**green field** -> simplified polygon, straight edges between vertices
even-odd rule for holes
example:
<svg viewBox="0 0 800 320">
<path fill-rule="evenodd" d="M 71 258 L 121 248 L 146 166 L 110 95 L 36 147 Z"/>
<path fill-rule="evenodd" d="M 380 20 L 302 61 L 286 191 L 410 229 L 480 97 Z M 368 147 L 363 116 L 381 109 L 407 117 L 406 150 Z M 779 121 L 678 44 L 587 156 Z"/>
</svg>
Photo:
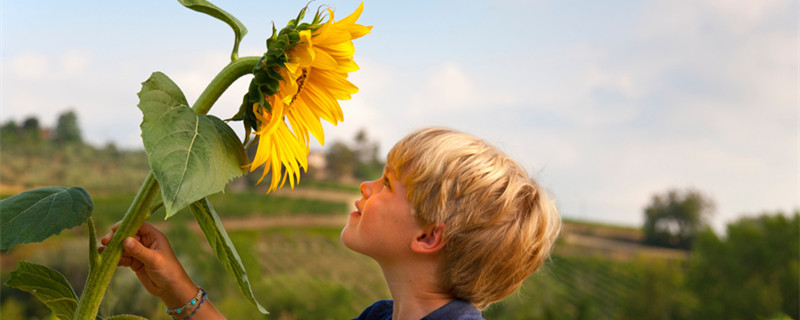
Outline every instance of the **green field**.
<svg viewBox="0 0 800 320">
<path fill-rule="evenodd" d="M 274 194 L 266 196 L 259 193 L 228 193 L 210 198 L 226 225 L 237 225 L 228 231 L 242 257 L 256 297 L 271 313 L 263 316 L 244 299 L 215 257 L 189 214 L 184 212 L 164 222 L 162 212 L 156 213 L 150 220 L 166 232 L 191 277 L 209 292 L 210 299 L 230 319 L 350 319 L 374 301 L 390 297 L 378 265 L 370 259 L 348 250 L 339 242 L 339 233 L 350 204 L 338 201 L 305 199 Z M 686 280 L 692 257 L 686 252 L 647 247 L 637 244 L 640 230 L 580 222 L 567 222 L 552 257 L 544 267 L 524 282 L 522 288 L 503 301 L 493 305 L 484 312 L 486 319 L 700 319 L 704 305 Z M 16 261 L 22 259 L 49 266 L 65 274 L 78 292 L 85 282 L 88 257 L 86 228 L 78 227 L 40 243 L 20 245 L 2 256 L 2 281 L 15 267 Z M 159 300 L 146 293 L 130 270 L 119 269 L 101 307 L 102 315 L 133 313 L 152 319 L 168 319 Z M 50 312 L 29 294 L 2 286 L 0 316 L 3 320 L 26 319 L 46 319 Z M 112 222 L 119 221 L 133 195 L 95 195 L 95 218 L 98 222 L 98 233 L 105 233 Z M 776 315 L 768 312 L 780 307 L 769 307 L 758 313 L 768 318 Z"/>
</svg>

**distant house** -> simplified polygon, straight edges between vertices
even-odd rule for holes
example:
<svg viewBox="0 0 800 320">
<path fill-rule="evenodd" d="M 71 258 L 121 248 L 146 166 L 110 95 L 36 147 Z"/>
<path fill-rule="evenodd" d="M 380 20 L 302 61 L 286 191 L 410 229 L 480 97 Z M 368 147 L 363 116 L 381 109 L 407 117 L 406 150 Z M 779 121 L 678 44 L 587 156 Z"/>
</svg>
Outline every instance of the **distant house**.
<svg viewBox="0 0 800 320">
<path fill-rule="evenodd" d="M 320 151 L 313 150 L 309 152 L 308 159 L 308 173 L 312 178 L 316 180 L 321 180 L 326 178 L 326 172 L 327 162 L 325 153 Z"/>
</svg>

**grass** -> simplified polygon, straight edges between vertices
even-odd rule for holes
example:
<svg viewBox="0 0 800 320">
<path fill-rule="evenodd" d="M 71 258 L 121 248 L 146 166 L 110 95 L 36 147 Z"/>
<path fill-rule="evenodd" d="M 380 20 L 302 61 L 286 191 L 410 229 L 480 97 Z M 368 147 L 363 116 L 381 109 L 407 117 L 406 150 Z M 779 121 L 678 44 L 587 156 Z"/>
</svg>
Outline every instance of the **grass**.
<svg viewBox="0 0 800 320">
<path fill-rule="evenodd" d="M 212 195 L 209 199 L 217 211 L 221 216 L 240 217 L 258 215 L 262 216 L 267 215 L 300 214 L 322 215 L 329 214 L 341 214 L 347 212 L 347 204 L 338 202 L 307 199 L 301 199 L 269 195 L 269 196 L 258 193 L 229 193 Z"/>
<path fill-rule="evenodd" d="M 302 180 L 298 188 L 306 188 L 315 189 L 330 190 L 351 192 L 358 193 L 360 190 L 360 185 L 356 183 L 357 184 L 343 184 L 338 182 L 328 181 L 323 181 L 317 180 L 308 179 Z"/>
<path fill-rule="evenodd" d="M 180 259 L 194 281 L 205 288 L 214 304 L 230 319 L 349 319 L 356 316 L 367 306 L 379 299 L 390 298 L 389 293 L 377 263 L 344 247 L 338 239 L 340 228 L 313 227 L 231 231 L 231 238 L 240 254 L 257 299 L 271 314 L 267 316 L 261 315 L 254 306 L 246 302 L 233 281 L 214 257 L 203 236 L 178 221 L 172 221 L 166 233 Z M 524 282 L 521 289 L 503 301 L 493 305 L 484 312 L 486 319 L 633 319 L 639 316 L 631 306 L 640 305 L 640 297 L 660 297 L 658 302 L 673 310 L 679 305 L 673 297 L 679 295 L 672 282 L 662 283 L 658 292 L 648 292 L 652 287 L 651 266 L 654 262 L 624 262 L 595 258 L 554 256 L 542 269 Z M 134 313 L 153 319 L 168 319 L 163 314 L 161 302 L 144 291 L 130 270 L 119 269 L 101 309 L 104 314 Z M 30 255 L 29 260 L 56 267 L 77 280 L 71 280 L 79 289 L 81 273 L 86 271 L 84 263 L 73 262 L 58 266 L 65 256 L 85 256 L 85 240 L 66 236 L 58 247 L 64 248 L 56 255 L 51 248 Z M 660 264 L 663 275 L 678 272 L 683 267 L 678 264 Z"/>
<path fill-rule="evenodd" d="M 390 297 L 379 267 L 375 262 L 344 247 L 339 240 L 340 227 L 272 227 L 256 230 L 228 230 L 239 253 L 256 297 L 271 314 L 262 316 L 255 307 L 246 302 L 235 283 L 217 261 L 202 234 L 191 228 L 189 213 L 180 213 L 163 223 L 170 225 L 165 230 L 179 258 L 195 282 L 207 289 L 210 299 L 229 319 L 348 319 L 356 316 L 367 306 L 376 300 Z M 658 315 L 663 319 L 688 319 L 699 303 L 685 288 L 685 261 L 639 256 L 631 260 L 618 260 L 589 254 L 559 255 L 557 251 L 545 266 L 525 281 L 520 289 L 504 300 L 491 306 L 483 313 L 487 319 L 635 319 Z M 42 243 L 21 245 L 3 257 L 2 278 L 7 279 L 10 268 L 7 262 L 21 258 L 49 266 L 64 273 L 78 292 L 85 282 L 87 251 L 85 226 L 62 233 Z M 230 193 L 211 196 L 211 202 L 223 218 L 311 214 L 322 215 L 343 214 L 348 204 L 338 202 L 292 198 L 256 193 Z M 166 319 L 161 302 L 147 293 L 130 270 L 119 269 L 100 309 L 103 315 L 134 313 L 152 319 Z M 40 317 L 49 313 L 43 305 L 28 295 L 3 286 L 2 300 L 3 320 Z M 95 216 L 100 234 L 107 232 L 110 224 L 120 219 L 133 197 L 132 193 L 95 195 Z M 639 233 L 638 229 L 568 221 L 569 225 L 585 234 L 634 236 Z M 163 210 L 150 220 L 158 223 L 163 217 Z"/>
<path fill-rule="evenodd" d="M 641 242 L 644 237 L 644 234 L 641 228 L 635 227 L 613 225 L 586 221 L 566 219 L 564 221 L 564 227 L 566 231 L 587 235 L 597 236 L 621 241 L 636 242 Z"/>
<path fill-rule="evenodd" d="M 212 195 L 208 198 L 221 218 L 245 218 L 255 216 L 306 215 L 328 215 L 343 214 L 347 212 L 348 205 L 340 202 L 286 197 L 247 192 L 239 193 L 227 192 L 229 193 Z M 135 194 L 102 194 L 93 197 L 95 207 L 92 216 L 99 230 L 108 230 L 111 224 L 121 220 Z M 190 212 L 184 210 L 171 217 L 170 220 L 183 221 L 188 221 L 193 218 Z M 157 222 L 163 220 L 165 213 L 163 209 L 158 209 L 149 222 Z"/>
</svg>

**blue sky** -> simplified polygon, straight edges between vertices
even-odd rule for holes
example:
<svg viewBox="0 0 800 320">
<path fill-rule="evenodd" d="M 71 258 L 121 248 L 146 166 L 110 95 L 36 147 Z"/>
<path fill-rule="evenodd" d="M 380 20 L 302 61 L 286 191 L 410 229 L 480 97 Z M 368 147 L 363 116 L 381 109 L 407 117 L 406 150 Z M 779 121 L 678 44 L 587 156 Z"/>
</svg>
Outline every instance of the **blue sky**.
<svg viewBox="0 0 800 320">
<path fill-rule="evenodd" d="M 470 1 L 367 1 L 360 22 L 375 26 L 371 34 L 356 41 L 356 60 L 363 69 L 350 76 L 361 92 L 342 104 L 346 121 L 337 127 L 326 126 L 327 139 L 350 140 L 361 127 L 380 143 L 383 152 L 406 133 L 423 126 L 447 126 L 483 137 L 516 158 L 555 195 L 564 217 L 640 226 L 643 210 L 652 195 L 673 188 L 696 188 L 717 202 L 713 224 L 718 228 L 742 215 L 799 208 L 798 147 L 798 2 L 786 0 L 749 1 L 699 0 L 606 1 L 474 0 Z M 126 6 L 120 2 L 4 1 L 0 3 L 2 44 L 2 122 L 37 116 L 44 125 L 52 126 L 60 112 L 76 110 L 86 140 L 99 145 L 110 141 L 128 148 L 141 147 L 136 92 L 152 71 L 162 71 L 173 79 L 192 102 L 228 60 L 234 34 L 225 24 L 173 2 L 146 0 Z M 279 29 L 307 3 L 303 1 L 215 1 L 248 27 L 239 55 L 262 55 L 273 20 Z M 241 79 L 223 96 L 211 113 L 227 118 L 236 111 L 249 79 Z M 310 7 L 326 4 L 336 9 L 336 17 L 344 17 L 357 7 L 358 1 L 315 1 Z"/>
</svg>

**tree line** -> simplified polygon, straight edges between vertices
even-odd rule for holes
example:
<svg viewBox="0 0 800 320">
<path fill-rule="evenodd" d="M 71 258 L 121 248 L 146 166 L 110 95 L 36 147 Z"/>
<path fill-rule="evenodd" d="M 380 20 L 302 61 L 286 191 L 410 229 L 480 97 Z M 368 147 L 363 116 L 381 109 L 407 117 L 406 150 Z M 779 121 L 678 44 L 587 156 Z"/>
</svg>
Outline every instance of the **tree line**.
<svg viewBox="0 0 800 320">
<path fill-rule="evenodd" d="M 19 122 L 11 120 L 0 125 L 0 142 L 4 152 L 3 161 L 7 165 L 0 169 L 0 177 L 5 185 L 11 184 L 22 187 L 32 187 L 44 185 L 81 185 L 86 187 L 102 189 L 104 181 L 101 177 L 113 173 L 121 177 L 132 178 L 131 184 L 140 183 L 149 170 L 143 150 L 118 150 L 112 141 L 100 148 L 85 143 L 76 112 L 69 110 L 60 114 L 54 128 L 43 127 L 37 117 L 31 116 Z M 308 172 L 303 174 L 302 181 L 309 185 L 316 182 L 349 183 L 375 179 L 381 175 L 384 163 L 379 157 L 379 144 L 371 139 L 363 128 L 353 137 L 352 141 L 331 141 L 322 154 L 326 166 L 309 168 Z M 243 179 L 250 188 L 255 187 L 261 173 L 254 172 Z M 111 178 L 115 181 L 111 187 L 115 192 L 124 190 L 129 184 L 119 179 Z M 254 153 L 257 147 L 253 146 L 247 153 Z M 49 161 L 48 165 L 38 165 Z"/>
<path fill-rule="evenodd" d="M 673 293 L 660 300 L 641 303 L 648 308 L 663 308 L 661 314 L 671 315 L 668 319 L 762 319 L 771 318 L 784 319 L 784 315 L 796 319 L 800 318 L 800 210 L 796 209 L 793 213 L 767 212 L 755 217 L 744 217 L 727 225 L 724 235 L 717 234 L 708 224 L 715 207 L 712 198 L 696 190 L 691 189 L 681 190 L 674 189 L 653 196 L 644 211 L 643 242 L 649 245 L 690 250 L 690 256 L 684 269 L 683 277 L 677 279 L 668 275 L 653 278 L 661 282 L 660 288 Z"/>
<path fill-rule="evenodd" d="M 78 124 L 77 116 L 75 112 L 70 110 L 59 115 L 55 128 L 51 129 L 42 127 L 37 117 L 28 117 L 18 124 L 15 120 L 6 121 L 0 128 L 0 140 L 4 146 L 15 145 L 37 145 L 46 142 L 51 142 L 55 145 L 76 144 L 83 144 L 83 140 L 81 130 Z"/>
</svg>

